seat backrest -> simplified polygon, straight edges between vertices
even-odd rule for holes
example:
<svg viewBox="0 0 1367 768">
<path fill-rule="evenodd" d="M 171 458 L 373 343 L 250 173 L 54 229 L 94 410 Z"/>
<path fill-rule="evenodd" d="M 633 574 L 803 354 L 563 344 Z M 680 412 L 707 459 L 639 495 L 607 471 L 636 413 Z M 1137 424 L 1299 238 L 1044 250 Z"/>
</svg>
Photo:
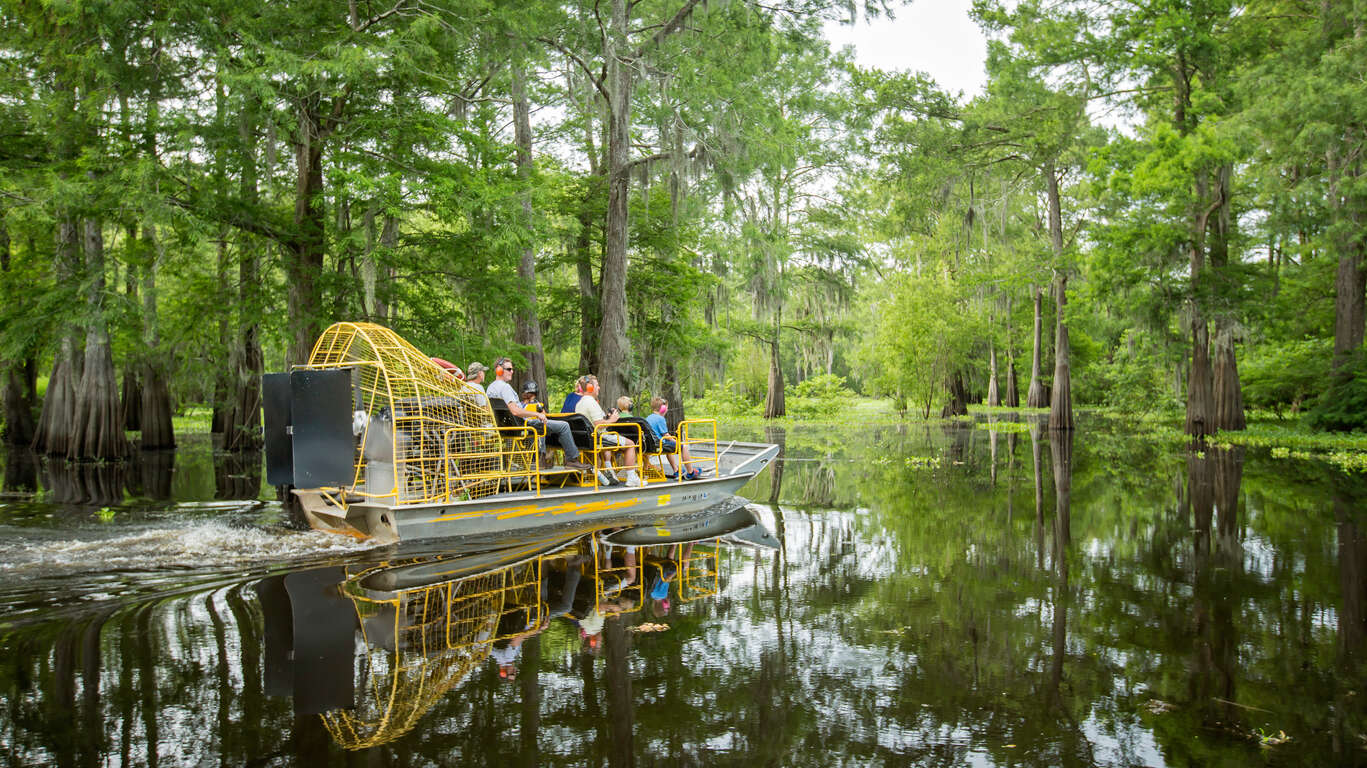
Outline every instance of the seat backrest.
<svg viewBox="0 0 1367 768">
<path fill-rule="evenodd" d="M 490 406 L 494 415 L 495 424 L 500 427 L 519 427 L 524 426 L 523 420 L 513 415 L 503 399 L 495 397 L 489 397 Z"/>
<path fill-rule="evenodd" d="M 564 413 L 551 416 L 552 419 L 563 421 L 569 424 L 571 433 L 576 446 L 581 449 L 589 449 L 593 447 L 594 433 L 593 424 L 583 414 L 573 413 Z"/>
<path fill-rule="evenodd" d="M 660 442 L 645 419 L 633 416 L 621 416 L 616 423 L 617 425 L 634 424 L 640 427 L 639 434 L 635 428 L 627 427 L 619 428 L 615 426 L 608 429 L 626 436 L 639 444 L 643 442 L 646 453 L 658 453 L 660 449 Z"/>
</svg>

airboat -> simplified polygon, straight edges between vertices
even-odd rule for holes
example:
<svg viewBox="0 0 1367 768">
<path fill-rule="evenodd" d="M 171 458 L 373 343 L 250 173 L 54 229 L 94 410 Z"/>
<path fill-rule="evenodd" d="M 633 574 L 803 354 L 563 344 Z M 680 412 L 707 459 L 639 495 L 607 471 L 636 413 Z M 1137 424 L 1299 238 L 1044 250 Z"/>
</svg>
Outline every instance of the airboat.
<svg viewBox="0 0 1367 768">
<path fill-rule="evenodd" d="M 715 419 L 693 419 L 679 423 L 674 448 L 680 460 L 685 448 L 702 477 L 688 482 L 666 475 L 671 465 L 662 447 L 650 453 L 644 422 L 594 425 L 580 414 L 549 414 L 568 423 L 587 469 L 542 465 L 538 431 L 509 414 L 505 404 L 457 377 L 388 328 L 367 322 L 338 322 L 322 333 L 306 363 L 286 373 L 266 374 L 263 383 L 267 478 L 272 485 L 289 487 L 313 529 L 381 542 L 521 531 L 566 523 L 629 526 L 664 523 L 723 504 L 778 455 L 777 445 L 718 440 Z M 643 482 L 639 487 L 610 486 L 612 473 L 626 470 L 610 432 L 624 433 L 639 446 L 634 467 Z"/>
</svg>

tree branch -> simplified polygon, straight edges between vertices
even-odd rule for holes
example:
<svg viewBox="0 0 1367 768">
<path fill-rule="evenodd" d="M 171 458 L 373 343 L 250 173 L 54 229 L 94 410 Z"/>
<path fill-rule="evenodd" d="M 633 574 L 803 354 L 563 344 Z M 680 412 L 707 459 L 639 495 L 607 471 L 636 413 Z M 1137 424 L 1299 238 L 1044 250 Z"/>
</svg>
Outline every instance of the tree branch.
<svg viewBox="0 0 1367 768">
<path fill-rule="evenodd" d="M 356 28 L 355 32 L 363 32 L 367 30 L 372 26 L 379 23 L 403 10 L 406 0 L 399 0 L 393 8 L 367 21 Z"/>
<path fill-rule="evenodd" d="M 687 0 L 671 19 L 662 26 L 647 42 L 643 44 L 632 54 L 632 58 L 640 58 L 644 53 L 647 47 L 657 45 L 681 26 L 686 19 L 690 16 L 693 9 L 703 1 L 701 0 Z"/>
<path fill-rule="evenodd" d="M 545 37 L 538 37 L 537 40 L 551 46 L 574 62 L 588 77 L 591 83 L 604 98 L 610 101 L 610 97 L 603 83 L 604 77 L 595 74 L 580 57 L 554 39 Z"/>
</svg>

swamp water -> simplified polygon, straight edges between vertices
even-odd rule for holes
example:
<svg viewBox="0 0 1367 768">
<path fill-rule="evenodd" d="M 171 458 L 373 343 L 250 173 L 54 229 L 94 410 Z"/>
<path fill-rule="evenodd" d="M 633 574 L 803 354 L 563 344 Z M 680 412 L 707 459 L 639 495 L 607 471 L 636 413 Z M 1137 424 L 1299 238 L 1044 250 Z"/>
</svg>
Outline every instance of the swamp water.
<svg viewBox="0 0 1367 768">
<path fill-rule="evenodd" d="M 514 662 L 501 671 L 482 644 L 451 641 L 459 600 L 408 599 L 414 626 L 440 613 L 413 637 L 385 642 L 383 614 L 356 609 L 369 633 L 312 626 L 352 675 L 319 678 L 280 645 L 280 584 L 340 599 L 363 590 L 336 590 L 337 577 L 408 556 L 412 550 L 373 549 L 298 529 L 260 481 L 260 460 L 214 454 L 203 437 L 129 468 L 67 467 L 8 455 L 0 515 L 0 765 L 1146 765 L 1367 765 L 1367 666 L 1367 487 L 1323 467 L 1235 449 L 1188 455 L 1149 445 L 1085 419 L 1072 439 L 1029 433 L 1023 424 L 736 430 L 726 438 L 782 442 L 785 453 L 742 492 L 783 544 L 779 551 L 720 548 L 715 558 L 718 586 L 605 620 L 596 643 L 563 617 L 524 638 Z"/>
</svg>

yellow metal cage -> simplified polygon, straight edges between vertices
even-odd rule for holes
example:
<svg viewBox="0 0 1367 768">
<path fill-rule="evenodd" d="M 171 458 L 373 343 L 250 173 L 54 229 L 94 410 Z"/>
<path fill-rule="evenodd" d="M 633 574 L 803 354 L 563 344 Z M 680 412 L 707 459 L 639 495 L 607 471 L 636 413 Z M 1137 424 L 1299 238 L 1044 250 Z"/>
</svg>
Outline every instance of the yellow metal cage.
<svg viewBox="0 0 1367 768">
<path fill-rule="evenodd" d="M 529 448 L 526 441 L 504 440 L 483 391 L 456 378 L 392 330 L 372 323 L 340 322 L 329 327 L 315 343 L 307 369 L 351 369 L 355 394 L 354 427 L 360 432 L 352 486 L 339 490 L 345 494 L 394 505 L 426 503 L 486 497 L 519 479 L 535 485 L 536 467 L 534 444 Z"/>
</svg>

